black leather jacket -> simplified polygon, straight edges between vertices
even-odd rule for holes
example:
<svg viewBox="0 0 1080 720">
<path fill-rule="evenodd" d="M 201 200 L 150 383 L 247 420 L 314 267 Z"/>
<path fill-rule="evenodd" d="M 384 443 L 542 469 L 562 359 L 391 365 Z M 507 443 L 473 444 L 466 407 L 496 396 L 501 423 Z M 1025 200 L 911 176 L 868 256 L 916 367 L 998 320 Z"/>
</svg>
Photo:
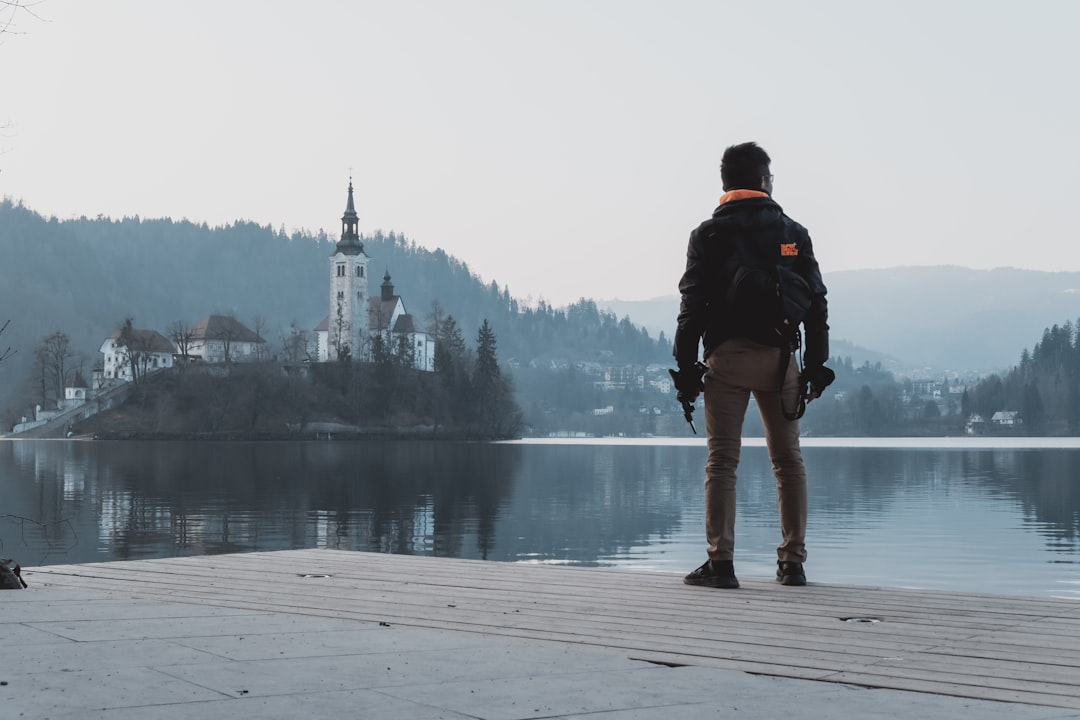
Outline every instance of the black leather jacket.
<svg viewBox="0 0 1080 720">
<path fill-rule="evenodd" d="M 704 359 L 723 341 L 737 335 L 725 307 L 735 254 L 740 253 L 739 243 L 745 243 L 741 252 L 750 252 L 792 269 L 805 279 L 813 294 L 813 301 L 804 322 L 804 364 L 809 369 L 825 364 L 829 353 L 826 292 L 809 235 L 805 228 L 785 215 L 779 205 L 770 197 L 762 195 L 723 202 L 710 218 L 691 233 L 687 251 L 687 264 L 679 286 L 682 297 L 674 343 L 674 354 L 679 367 L 689 367 L 697 360 L 698 342 L 703 339 Z"/>
</svg>

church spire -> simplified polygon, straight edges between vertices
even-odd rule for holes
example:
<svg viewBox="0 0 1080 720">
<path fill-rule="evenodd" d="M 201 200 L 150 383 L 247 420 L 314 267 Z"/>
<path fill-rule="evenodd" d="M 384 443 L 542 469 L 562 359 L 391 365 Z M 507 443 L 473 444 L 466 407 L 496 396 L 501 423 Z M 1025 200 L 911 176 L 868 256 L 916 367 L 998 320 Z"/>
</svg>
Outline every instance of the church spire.
<svg viewBox="0 0 1080 720">
<path fill-rule="evenodd" d="M 342 218 L 342 231 L 341 238 L 337 244 L 337 251 L 350 255 L 363 254 L 363 246 L 358 231 L 358 216 L 355 209 L 352 179 L 350 175 L 346 208 Z"/>
<path fill-rule="evenodd" d="M 394 285 L 392 284 L 391 277 L 387 268 L 384 275 L 382 283 L 380 287 L 381 291 L 381 299 L 385 301 L 393 299 L 394 295 Z"/>
</svg>

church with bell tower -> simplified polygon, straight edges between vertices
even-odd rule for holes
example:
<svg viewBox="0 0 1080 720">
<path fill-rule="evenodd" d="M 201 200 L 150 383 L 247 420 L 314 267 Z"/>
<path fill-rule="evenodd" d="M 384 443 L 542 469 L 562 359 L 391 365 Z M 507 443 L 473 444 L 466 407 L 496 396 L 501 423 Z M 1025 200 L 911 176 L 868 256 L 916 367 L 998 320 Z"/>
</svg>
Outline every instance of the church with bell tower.
<svg viewBox="0 0 1080 720">
<path fill-rule="evenodd" d="M 341 219 L 342 231 L 334 253 L 330 258 L 330 286 L 327 347 L 326 359 L 365 359 L 369 340 L 368 315 L 368 257 L 365 253 L 358 231 L 358 216 L 355 209 L 352 181 L 350 177 L 346 209 Z M 320 360 L 323 354 L 320 347 Z"/>
<path fill-rule="evenodd" d="M 406 312 L 403 299 L 396 294 L 388 270 L 384 275 L 376 296 L 369 296 L 369 258 L 364 251 L 358 228 L 358 215 L 355 209 L 353 184 L 350 178 L 345 212 L 341 218 L 342 228 L 341 237 L 329 259 L 329 315 L 315 329 L 317 357 L 320 362 L 343 360 L 370 361 L 373 339 L 379 338 L 383 347 L 394 348 L 394 352 L 408 352 L 409 363 L 418 370 L 434 371 L 434 339 L 418 328 L 411 315 Z"/>
</svg>

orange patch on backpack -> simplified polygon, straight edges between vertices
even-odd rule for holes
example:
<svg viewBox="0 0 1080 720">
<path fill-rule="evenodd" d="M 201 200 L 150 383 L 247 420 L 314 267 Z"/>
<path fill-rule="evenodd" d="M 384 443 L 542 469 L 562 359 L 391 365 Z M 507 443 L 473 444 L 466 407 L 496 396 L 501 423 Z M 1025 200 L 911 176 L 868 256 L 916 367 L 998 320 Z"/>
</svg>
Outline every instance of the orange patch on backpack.
<svg viewBox="0 0 1080 720">
<path fill-rule="evenodd" d="M 796 243 L 789 243 L 787 244 L 780 244 L 780 250 L 781 256 L 798 256 L 799 252 Z"/>
</svg>

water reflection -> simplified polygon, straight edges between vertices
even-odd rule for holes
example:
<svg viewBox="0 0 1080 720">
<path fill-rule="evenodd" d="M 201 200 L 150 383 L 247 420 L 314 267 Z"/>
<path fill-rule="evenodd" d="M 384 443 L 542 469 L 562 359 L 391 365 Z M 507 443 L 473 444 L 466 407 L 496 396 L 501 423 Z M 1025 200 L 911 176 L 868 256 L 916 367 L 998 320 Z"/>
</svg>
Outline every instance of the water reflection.
<svg viewBox="0 0 1080 720">
<path fill-rule="evenodd" d="M 683 573 L 703 560 L 702 475 L 705 449 L 700 446 L 632 445 L 558 445 L 382 442 L 215 443 L 0 441 L 0 552 L 28 565 L 314 547 L 497 560 L 639 567 Z M 932 587 L 975 591 L 1080 597 L 1080 449 L 957 450 L 939 449 L 811 447 L 805 450 L 811 473 L 810 572 L 812 581 Z M 736 561 L 741 576 L 771 575 L 778 536 L 774 482 L 764 448 L 746 447 L 740 470 Z"/>
</svg>

